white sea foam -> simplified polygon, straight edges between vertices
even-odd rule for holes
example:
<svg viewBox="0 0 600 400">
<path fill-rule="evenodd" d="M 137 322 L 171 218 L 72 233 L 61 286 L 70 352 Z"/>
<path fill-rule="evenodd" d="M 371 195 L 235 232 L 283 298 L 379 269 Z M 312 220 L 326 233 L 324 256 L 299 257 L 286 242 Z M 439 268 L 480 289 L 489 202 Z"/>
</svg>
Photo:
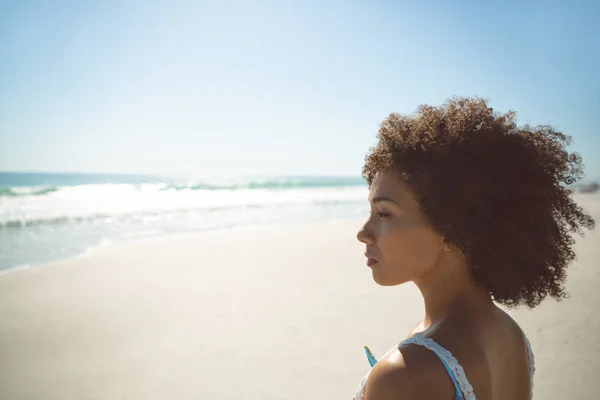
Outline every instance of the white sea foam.
<svg viewBox="0 0 600 400">
<path fill-rule="evenodd" d="M 231 179 L 219 182 L 190 180 L 173 182 L 100 183 L 26 186 L 4 188 L 0 196 L 0 270 L 23 264 L 38 264 L 88 252 L 110 244 L 152 236 L 279 223 L 322 220 L 366 215 L 368 190 L 362 181 L 354 178 L 314 178 Z"/>
<path fill-rule="evenodd" d="M 271 207 L 302 204 L 349 203 L 366 201 L 366 187 L 333 187 L 273 189 L 175 190 L 164 190 L 163 184 L 143 185 L 103 184 L 66 187 L 43 196 L 36 195 L 26 196 L 0 197 L 0 226 L 16 226 L 81 219 L 104 219 L 135 215 L 148 217 L 166 214 L 174 215 L 178 211 L 202 210 L 206 211 L 244 207 Z"/>
</svg>

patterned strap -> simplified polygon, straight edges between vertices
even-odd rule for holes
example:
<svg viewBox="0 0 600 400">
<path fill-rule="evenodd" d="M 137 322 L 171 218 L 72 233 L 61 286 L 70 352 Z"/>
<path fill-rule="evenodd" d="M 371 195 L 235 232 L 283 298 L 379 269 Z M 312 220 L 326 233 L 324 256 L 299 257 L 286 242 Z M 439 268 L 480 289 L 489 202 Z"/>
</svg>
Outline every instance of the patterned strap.
<svg viewBox="0 0 600 400">
<path fill-rule="evenodd" d="M 455 400 L 464 400 L 463 396 L 462 395 L 460 387 L 459 387 L 456 379 L 452 370 L 443 358 L 442 358 L 438 357 L 444 366 L 454 386 L 456 395 Z"/>
<path fill-rule="evenodd" d="M 398 347 L 405 345 L 412 344 L 422 346 L 436 354 L 443 362 L 445 367 L 449 368 L 452 372 L 454 376 L 454 380 L 458 386 L 465 400 L 476 400 L 472 387 L 467 378 L 464 370 L 453 355 L 448 350 L 444 348 L 432 339 L 418 335 L 414 335 L 400 343 Z"/>
</svg>

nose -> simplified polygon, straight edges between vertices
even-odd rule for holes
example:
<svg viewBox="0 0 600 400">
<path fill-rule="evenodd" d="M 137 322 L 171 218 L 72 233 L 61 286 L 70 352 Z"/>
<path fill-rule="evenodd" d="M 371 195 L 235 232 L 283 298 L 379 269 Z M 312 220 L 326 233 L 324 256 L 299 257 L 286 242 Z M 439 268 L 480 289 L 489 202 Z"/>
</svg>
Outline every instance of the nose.
<svg viewBox="0 0 600 400">
<path fill-rule="evenodd" d="M 370 245 L 374 244 L 374 238 L 372 234 L 368 229 L 367 224 L 368 226 L 368 222 L 357 232 L 357 240 L 365 244 Z"/>
</svg>

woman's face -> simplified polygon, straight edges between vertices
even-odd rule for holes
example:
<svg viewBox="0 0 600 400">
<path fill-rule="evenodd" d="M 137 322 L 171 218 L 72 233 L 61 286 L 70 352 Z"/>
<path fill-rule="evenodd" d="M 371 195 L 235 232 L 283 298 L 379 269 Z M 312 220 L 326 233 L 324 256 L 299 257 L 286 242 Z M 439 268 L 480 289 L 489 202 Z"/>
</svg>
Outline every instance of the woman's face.
<svg viewBox="0 0 600 400">
<path fill-rule="evenodd" d="M 358 240 L 366 245 L 367 262 L 372 270 L 373 279 L 379 284 L 385 286 L 396 285 L 421 278 L 434 268 L 446 247 L 441 237 L 429 226 L 421 212 L 419 205 L 411 192 L 394 172 L 387 171 L 377 173 L 370 187 L 369 198 L 371 209 L 370 217 L 357 235 Z"/>
</svg>

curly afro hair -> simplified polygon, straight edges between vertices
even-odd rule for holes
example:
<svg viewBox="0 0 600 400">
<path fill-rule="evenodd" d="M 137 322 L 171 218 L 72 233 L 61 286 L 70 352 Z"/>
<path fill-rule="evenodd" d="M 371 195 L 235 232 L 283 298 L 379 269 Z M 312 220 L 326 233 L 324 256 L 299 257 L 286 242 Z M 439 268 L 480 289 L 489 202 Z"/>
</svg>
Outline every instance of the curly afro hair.
<svg viewBox="0 0 600 400">
<path fill-rule="evenodd" d="M 498 115 L 482 98 L 452 98 L 440 107 L 421 105 L 415 115 L 390 114 L 381 124 L 377 144 L 366 157 L 362 175 L 370 185 L 376 173 L 385 170 L 394 170 L 413 192 L 431 226 L 451 245 L 463 252 L 474 278 L 483 285 L 495 301 L 508 307 L 523 305 L 533 308 L 548 296 L 559 299 L 566 297 L 564 287 L 567 266 L 575 259 L 572 233 L 583 234 L 582 228 L 594 229 L 594 221 L 572 198 L 568 186 L 582 177 L 583 168 L 580 155 L 565 150 L 571 141 L 570 137 L 547 126 L 516 126 L 514 111 Z"/>
</svg>

